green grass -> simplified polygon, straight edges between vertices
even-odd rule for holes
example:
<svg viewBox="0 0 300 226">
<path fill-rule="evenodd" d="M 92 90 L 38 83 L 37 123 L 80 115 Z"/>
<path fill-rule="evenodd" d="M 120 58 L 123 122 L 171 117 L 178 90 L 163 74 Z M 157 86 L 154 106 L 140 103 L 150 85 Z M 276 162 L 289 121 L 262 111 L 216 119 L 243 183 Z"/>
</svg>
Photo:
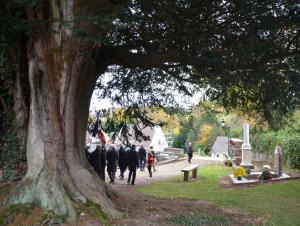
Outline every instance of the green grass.
<svg viewBox="0 0 300 226">
<path fill-rule="evenodd" d="M 235 209 L 242 212 L 247 212 L 263 218 L 272 225 L 292 226 L 300 225 L 300 180 L 271 184 L 269 183 L 250 188 L 240 189 L 222 189 L 219 185 L 219 177 L 224 176 L 232 172 L 232 169 L 219 165 L 200 169 L 198 172 L 199 177 L 197 181 L 186 183 L 182 181 L 182 175 L 167 181 L 158 182 L 151 185 L 139 187 L 138 191 L 142 192 L 149 195 L 157 197 L 182 198 L 205 200 L 210 202 L 218 206 L 228 208 Z"/>
</svg>

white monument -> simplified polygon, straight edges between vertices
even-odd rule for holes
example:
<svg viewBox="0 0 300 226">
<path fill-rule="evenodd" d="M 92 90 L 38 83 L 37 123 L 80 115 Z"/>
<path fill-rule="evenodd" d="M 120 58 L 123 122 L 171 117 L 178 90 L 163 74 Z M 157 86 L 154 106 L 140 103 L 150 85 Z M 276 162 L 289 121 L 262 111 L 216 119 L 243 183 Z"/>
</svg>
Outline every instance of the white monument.
<svg viewBox="0 0 300 226">
<path fill-rule="evenodd" d="M 276 146 L 274 153 L 274 173 L 279 176 L 282 176 L 282 151 L 280 146 Z"/>
<path fill-rule="evenodd" d="M 250 144 L 249 135 L 249 125 L 248 123 L 243 125 L 243 144 L 241 148 L 242 150 L 242 159 L 241 166 L 243 166 L 245 168 L 254 168 L 254 166 L 251 161 L 251 152 L 252 148 Z"/>
</svg>

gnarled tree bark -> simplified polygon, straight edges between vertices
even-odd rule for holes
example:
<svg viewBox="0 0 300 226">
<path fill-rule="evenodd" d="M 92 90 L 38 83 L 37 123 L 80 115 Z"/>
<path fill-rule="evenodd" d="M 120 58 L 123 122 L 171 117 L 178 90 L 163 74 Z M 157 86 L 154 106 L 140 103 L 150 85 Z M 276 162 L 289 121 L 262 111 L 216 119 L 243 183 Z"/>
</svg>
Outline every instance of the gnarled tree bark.
<svg viewBox="0 0 300 226">
<path fill-rule="evenodd" d="M 96 55 L 99 50 L 90 48 L 82 43 L 80 39 L 73 38 L 72 30 L 56 22 L 57 18 L 71 21 L 74 8 L 74 1 L 54 1 L 42 1 L 34 10 L 28 10 L 29 17 L 50 24 L 37 27 L 27 45 L 28 70 L 31 96 L 27 142 L 27 158 L 28 170 L 24 178 L 10 195 L 7 200 L 6 205 L 22 203 L 37 203 L 47 210 L 52 211 L 55 215 L 65 217 L 72 221 L 76 221 L 76 212 L 74 206 L 74 202 L 84 203 L 88 199 L 100 205 L 105 213 L 111 217 L 121 216 L 119 212 L 107 195 L 107 187 L 94 171 L 90 170 L 84 154 L 84 141 L 89 109 L 90 100 L 98 75 L 105 71 L 105 65 L 96 65 Z M 44 31 L 51 29 L 59 31 L 45 37 Z M 83 49 L 89 51 L 90 55 L 87 60 L 82 54 Z"/>
</svg>

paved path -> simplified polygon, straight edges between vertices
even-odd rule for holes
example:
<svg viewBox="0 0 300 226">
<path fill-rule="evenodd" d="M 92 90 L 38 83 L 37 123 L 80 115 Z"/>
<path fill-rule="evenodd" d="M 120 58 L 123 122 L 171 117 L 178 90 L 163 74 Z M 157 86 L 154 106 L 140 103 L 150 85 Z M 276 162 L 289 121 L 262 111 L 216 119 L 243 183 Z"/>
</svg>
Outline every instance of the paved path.
<svg viewBox="0 0 300 226">
<path fill-rule="evenodd" d="M 170 163 L 159 165 L 156 166 L 156 172 L 153 173 L 153 178 L 151 179 L 149 178 L 149 174 L 147 169 L 146 166 L 144 171 L 137 170 L 136 182 L 134 183 L 137 185 L 149 184 L 154 181 L 162 180 L 167 179 L 173 176 L 176 176 L 182 174 L 184 174 L 180 171 L 185 167 L 189 165 L 191 165 L 186 161 L 188 160 L 183 160 L 179 161 L 171 162 Z M 192 159 L 191 164 L 198 164 L 201 166 L 199 167 L 204 167 L 208 165 L 219 163 L 219 159 L 218 158 L 196 157 Z M 112 184 L 112 187 L 115 187 L 125 185 L 127 186 L 127 179 L 129 171 L 127 169 L 125 173 L 125 179 L 120 181 L 119 176 L 119 169 L 116 173 L 116 179 L 114 184 Z M 106 174 L 106 181 L 110 181 L 109 180 Z"/>
</svg>

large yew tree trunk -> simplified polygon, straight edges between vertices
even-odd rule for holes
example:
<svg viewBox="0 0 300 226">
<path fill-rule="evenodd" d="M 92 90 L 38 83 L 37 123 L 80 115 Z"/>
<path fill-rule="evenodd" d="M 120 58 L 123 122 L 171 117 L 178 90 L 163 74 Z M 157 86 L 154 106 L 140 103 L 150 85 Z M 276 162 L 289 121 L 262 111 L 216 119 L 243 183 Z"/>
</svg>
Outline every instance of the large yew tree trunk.
<svg viewBox="0 0 300 226">
<path fill-rule="evenodd" d="M 95 203 L 100 204 L 106 214 L 112 217 L 116 217 L 120 214 L 107 196 L 107 187 L 89 167 L 83 150 L 90 100 L 98 74 L 104 71 L 104 66 L 95 64 L 96 54 L 101 48 L 91 48 L 74 36 L 71 27 L 75 25 L 71 22 L 68 26 L 62 26 L 56 18 L 71 21 L 74 9 L 74 1 L 42 1 L 36 8 L 28 11 L 29 18 L 46 22 L 35 30 L 27 45 L 27 54 L 31 95 L 30 100 L 30 109 L 27 142 L 27 152 L 28 170 L 26 175 L 7 199 L 7 205 L 22 203 L 37 203 L 47 210 L 52 212 L 56 215 L 66 217 L 70 220 L 76 220 L 76 212 L 73 203 L 84 203 L 88 199 Z M 51 29 L 57 32 L 44 34 Z M 89 56 L 85 57 L 84 52 L 89 52 Z"/>
</svg>

